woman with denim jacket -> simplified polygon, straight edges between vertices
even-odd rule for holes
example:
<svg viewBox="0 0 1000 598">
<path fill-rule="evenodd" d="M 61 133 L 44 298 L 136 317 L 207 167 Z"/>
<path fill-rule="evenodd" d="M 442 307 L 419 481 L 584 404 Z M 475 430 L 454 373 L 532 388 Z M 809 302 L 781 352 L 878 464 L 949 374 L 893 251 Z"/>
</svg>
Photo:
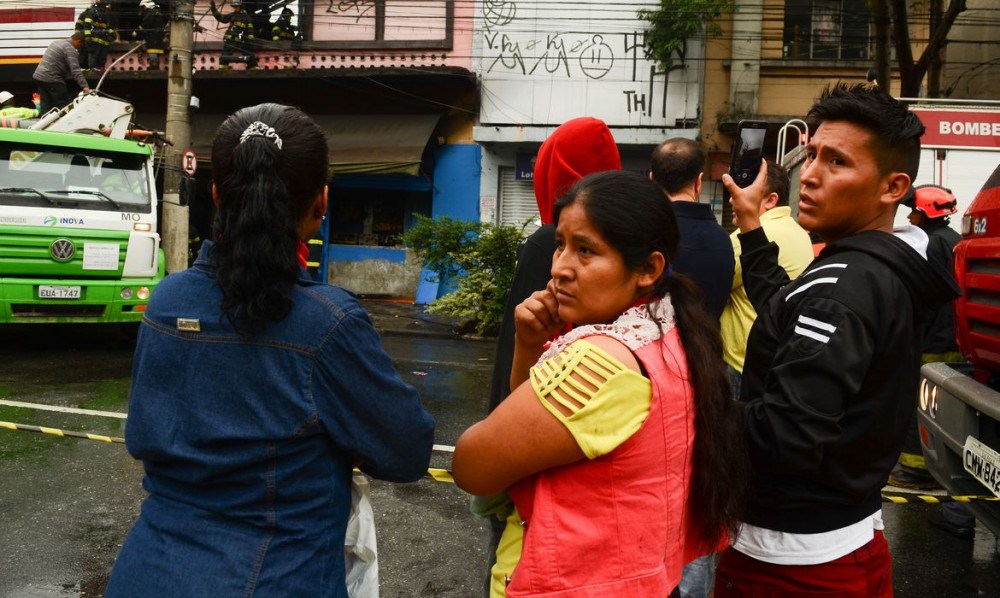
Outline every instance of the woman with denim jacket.
<svg viewBox="0 0 1000 598">
<path fill-rule="evenodd" d="M 345 530 L 350 510 L 353 466 L 376 478 L 398 482 L 413 482 L 426 473 L 433 441 L 434 421 L 421 406 L 416 391 L 399 378 L 369 318 L 351 294 L 339 288 L 311 281 L 304 267 L 305 241 L 316 232 L 327 209 L 327 146 L 323 131 L 299 109 L 264 103 L 235 113 L 220 126 L 213 144 L 213 198 L 217 207 L 212 241 L 206 241 L 191 269 L 168 276 L 155 291 L 137 338 L 126 440 L 129 452 L 144 463 L 147 499 L 118 557 L 107 588 L 106 596 L 346 596 L 344 561 Z"/>
</svg>

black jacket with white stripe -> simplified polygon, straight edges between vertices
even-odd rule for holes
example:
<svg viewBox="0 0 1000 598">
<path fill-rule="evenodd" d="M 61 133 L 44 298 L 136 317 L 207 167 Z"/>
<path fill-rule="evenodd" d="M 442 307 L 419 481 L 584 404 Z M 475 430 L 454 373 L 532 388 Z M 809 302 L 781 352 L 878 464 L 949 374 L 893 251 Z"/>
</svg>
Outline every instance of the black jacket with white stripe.
<svg viewBox="0 0 1000 598">
<path fill-rule="evenodd" d="M 867 230 L 829 245 L 794 282 L 777 263 L 778 248 L 759 229 L 740 235 L 744 284 L 758 314 L 749 336 L 741 393 L 753 470 L 751 496 L 746 521 L 757 526 L 790 533 L 817 533 L 838 529 L 861 520 L 880 509 L 880 491 L 896 461 L 916 405 L 924 313 L 956 297 L 959 291 L 951 276 L 891 234 Z"/>
</svg>

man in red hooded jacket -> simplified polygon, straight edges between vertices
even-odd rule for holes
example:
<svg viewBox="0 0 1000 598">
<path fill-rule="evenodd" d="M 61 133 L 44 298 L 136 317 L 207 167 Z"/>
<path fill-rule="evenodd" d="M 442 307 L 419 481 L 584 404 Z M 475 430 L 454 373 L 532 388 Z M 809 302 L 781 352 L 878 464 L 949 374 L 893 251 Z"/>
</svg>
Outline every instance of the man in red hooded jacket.
<svg viewBox="0 0 1000 598">
<path fill-rule="evenodd" d="M 535 196 L 542 225 L 519 246 L 516 272 L 505 306 L 504 315 L 498 336 L 489 402 L 489 413 L 510 394 L 509 380 L 513 357 L 514 331 L 513 309 L 534 292 L 545 288 L 551 277 L 552 258 L 556 247 L 552 210 L 555 201 L 569 190 L 580 179 L 595 172 L 621 169 L 621 163 L 619 151 L 609 128 L 603 121 L 590 117 L 580 117 L 568 121 L 557 128 L 541 145 L 535 161 L 533 179 Z M 490 515 L 492 530 L 489 554 L 495 559 L 497 545 L 505 525 L 504 519 Z M 488 596 L 490 578 L 487 574 L 484 595 Z"/>
</svg>

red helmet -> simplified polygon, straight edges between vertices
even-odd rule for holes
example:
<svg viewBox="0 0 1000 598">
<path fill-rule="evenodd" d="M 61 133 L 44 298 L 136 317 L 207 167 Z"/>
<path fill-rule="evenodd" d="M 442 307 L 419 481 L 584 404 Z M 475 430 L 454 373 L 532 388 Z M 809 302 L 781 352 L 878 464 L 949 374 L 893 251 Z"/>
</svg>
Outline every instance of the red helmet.
<svg viewBox="0 0 1000 598">
<path fill-rule="evenodd" d="M 957 200 L 951 190 L 937 185 L 928 184 L 915 187 L 911 201 L 907 203 L 910 207 L 922 213 L 928 218 L 941 218 L 957 212 Z"/>
</svg>

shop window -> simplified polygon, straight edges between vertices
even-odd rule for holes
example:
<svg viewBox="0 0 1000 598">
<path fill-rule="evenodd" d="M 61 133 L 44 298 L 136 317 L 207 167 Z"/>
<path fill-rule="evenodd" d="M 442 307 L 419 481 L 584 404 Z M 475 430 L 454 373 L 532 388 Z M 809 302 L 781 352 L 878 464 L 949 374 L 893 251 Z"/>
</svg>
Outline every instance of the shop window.
<svg viewBox="0 0 1000 598">
<path fill-rule="evenodd" d="M 402 247 L 401 235 L 409 226 L 414 212 L 429 213 L 430 193 L 422 192 L 361 188 L 331 189 L 330 206 L 330 243 L 391 247 Z"/>
<path fill-rule="evenodd" d="M 865 60 L 871 57 L 872 26 L 869 12 L 864 0 L 786 0 L 785 7 L 783 53 L 785 58 L 796 60 L 810 59 L 823 60 Z"/>
</svg>

